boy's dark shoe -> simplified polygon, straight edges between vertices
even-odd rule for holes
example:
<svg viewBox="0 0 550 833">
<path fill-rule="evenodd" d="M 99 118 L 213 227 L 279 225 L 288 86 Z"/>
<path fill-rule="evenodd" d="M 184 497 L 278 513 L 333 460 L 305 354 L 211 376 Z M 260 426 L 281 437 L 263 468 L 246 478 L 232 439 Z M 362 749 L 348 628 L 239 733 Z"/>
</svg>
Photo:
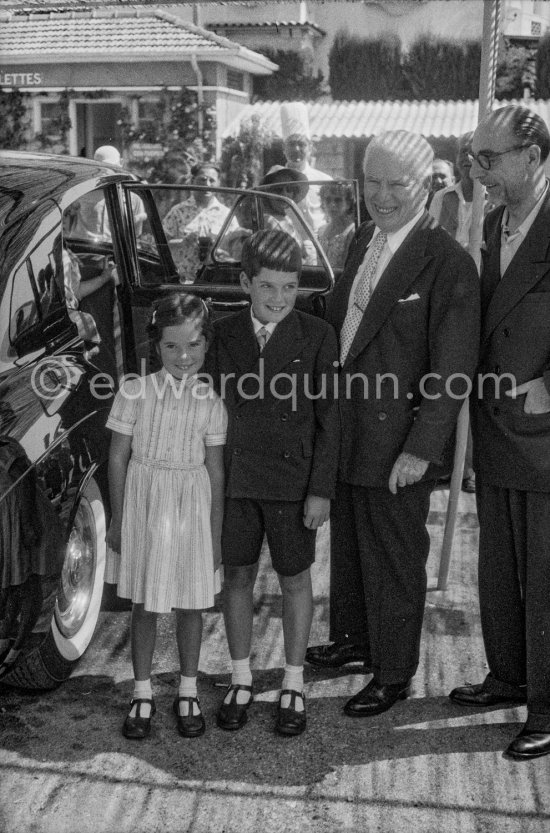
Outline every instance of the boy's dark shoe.
<svg viewBox="0 0 550 833">
<path fill-rule="evenodd" d="M 156 711 L 154 699 L 142 698 L 134 698 L 130 704 L 130 713 L 133 706 L 137 704 L 136 717 L 127 716 L 123 725 L 122 732 L 125 737 L 129 739 L 144 739 L 149 735 L 151 727 L 151 719 L 154 715 Z M 150 704 L 150 717 L 141 717 L 141 704 Z"/>
<path fill-rule="evenodd" d="M 388 710 L 399 700 L 407 699 L 409 692 L 409 687 L 410 681 L 406 681 L 402 683 L 380 685 L 373 679 L 370 683 L 351 698 L 344 706 L 344 711 L 348 716 L 359 717 L 364 717 L 376 715 Z"/>
<path fill-rule="evenodd" d="M 247 711 L 253 701 L 252 686 L 239 684 L 229 684 L 224 699 L 231 692 L 231 698 L 228 703 L 222 702 L 217 714 L 217 726 L 225 730 L 232 731 L 242 728 L 247 723 Z M 239 690 L 247 691 L 251 694 L 247 702 L 243 704 L 237 703 L 237 694 Z"/>
<path fill-rule="evenodd" d="M 174 701 L 173 706 L 173 711 L 177 718 L 177 726 L 179 734 L 189 738 L 201 736 L 205 731 L 205 721 L 200 708 L 199 698 L 187 696 L 177 696 Z M 179 714 L 179 702 L 188 702 L 188 714 L 184 716 Z M 193 713 L 195 703 L 198 707 L 199 711 L 198 715 Z"/>
<path fill-rule="evenodd" d="M 281 693 L 279 701 L 277 720 L 275 730 L 280 734 L 287 736 L 293 736 L 301 734 L 306 728 L 305 696 L 300 692 L 288 689 L 283 689 Z M 281 701 L 284 695 L 290 695 L 290 705 L 285 708 L 281 707 Z M 295 706 L 297 697 L 302 698 L 304 707 L 302 711 L 296 710 Z"/>
<path fill-rule="evenodd" d="M 522 730 L 510 744 L 505 751 L 504 756 L 512 758 L 516 760 L 528 760 L 550 754 L 550 732 L 542 732 L 532 731 L 524 727 Z"/>
<path fill-rule="evenodd" d="M 365 649 L 357 645 L 350 643 L 345 643 L 335 642 L 331 643 L 309 647 L 306 652 L 305 660 L 312 665 L 327 668 L 337 668 L 350 663 L 364 662 L 367 666 L 370 662 Z"/>
<path fill-rule="evenodd" d="M 522 689 L 518 687 L 517 695 L 495 693 L 489 690 L 485 687 L 485 683 L 471 684 L 457 687 L 450 692 L 449 697 L 452 701 L 458 704 L 468 706 L 488 707 L 499 704 L 513 702 L 522 703 L 526 703 L 526 687 Z"/>
<path fill-rule="evenodd" d="M 462 491 L 469 493 L 476 493 L 476 484 L 475 475 L 472 474 L 462 479 Z"/>
</svg>

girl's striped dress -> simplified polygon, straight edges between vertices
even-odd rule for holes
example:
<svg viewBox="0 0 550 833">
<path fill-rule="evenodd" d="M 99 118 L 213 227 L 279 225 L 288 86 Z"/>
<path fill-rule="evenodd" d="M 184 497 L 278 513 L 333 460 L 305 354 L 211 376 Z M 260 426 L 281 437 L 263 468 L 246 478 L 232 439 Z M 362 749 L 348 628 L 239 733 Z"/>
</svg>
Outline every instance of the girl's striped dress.
<svg viewBox="0 0 550 833">
<path fill-rule="evenodd" d="M 144 605 L 146 610 L 159 613 L 168 612 L 173 608 L 196 609 L 211 607 L 214 603 L 215 583 L 210 522 L 211 493 L 209 477 L 204 464 L 206 446 L 226 444 L 227 416 L 223 402 L 209 386 L 195 377 L 182 383 L 163 370 L 149 376 L 125 380 L 113 403 L 107 426 L 117 432 L 132 436 L 132 453 L 126 478 L 120 560 L 111 551 L 108 559 L 106 581 L 118 584 L 118 595 Z"/>
</svg>

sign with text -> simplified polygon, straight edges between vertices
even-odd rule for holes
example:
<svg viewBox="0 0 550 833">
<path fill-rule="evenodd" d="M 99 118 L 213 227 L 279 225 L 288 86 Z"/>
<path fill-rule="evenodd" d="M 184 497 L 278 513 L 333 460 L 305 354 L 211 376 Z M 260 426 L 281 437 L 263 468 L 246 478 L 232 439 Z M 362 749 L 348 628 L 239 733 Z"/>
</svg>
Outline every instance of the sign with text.
<svg viewBox="0 0 550 833">
<path fill-rule="evenodd" d="M 31 86 L 40 86 L 43 82 L 43 78 L 42 73 L 36 72 L 14 71 L 15 72 L 4 71 L 0 71 L 0 86 L 22 87 Z"/>
</svg>

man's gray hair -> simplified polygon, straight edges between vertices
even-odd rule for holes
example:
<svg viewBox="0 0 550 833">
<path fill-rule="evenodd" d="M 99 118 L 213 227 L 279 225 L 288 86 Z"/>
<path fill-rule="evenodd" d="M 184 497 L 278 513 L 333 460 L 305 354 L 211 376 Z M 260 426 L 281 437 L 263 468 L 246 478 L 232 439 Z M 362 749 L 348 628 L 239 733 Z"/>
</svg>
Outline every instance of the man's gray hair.
<svg viewBox="0 0 550 833">
<path fill-rule="evenodd" d="M 431 179 L 434 151 L 423 135 L 403 130 L 392 130 L 380 134 L 372 139 L 366 149 L 363 164 L 363 170 L 365 171 L 369 153 L 376 148 L 381 148 L 394 154 L 411 167 L 411 172 L 421 180 L 427 178 Z"/>
</svg>

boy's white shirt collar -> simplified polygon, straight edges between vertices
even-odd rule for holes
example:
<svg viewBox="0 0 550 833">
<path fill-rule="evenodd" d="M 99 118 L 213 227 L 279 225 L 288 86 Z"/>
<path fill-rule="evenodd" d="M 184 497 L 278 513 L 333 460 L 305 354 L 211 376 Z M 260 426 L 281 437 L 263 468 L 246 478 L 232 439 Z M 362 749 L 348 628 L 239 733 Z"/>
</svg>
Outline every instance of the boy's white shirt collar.
<svg viewBox="0 0 550 833">
<path fill-rule="evenodd" d="M 250 308 L 251 317 L 255 335 L 259 332 L 260 329 L 265 328 L 271 336 L 278 322 L 270 322 L 263 324 L 254 316 L 252 304 Z"/>
<path fill-rule="evenodd" d="M 387 245 L 392 255 L 396 252 L 399 247 L 403 242 L 409 233 L 425 212 L 425 206 L 423 206 L 415 216 L 399 230 L 387 234 Z M 368 245 L 368 249 L 372 245 L 380 232 L 380 228 L 376 225 L 372 238 Z"/>
</svg>

